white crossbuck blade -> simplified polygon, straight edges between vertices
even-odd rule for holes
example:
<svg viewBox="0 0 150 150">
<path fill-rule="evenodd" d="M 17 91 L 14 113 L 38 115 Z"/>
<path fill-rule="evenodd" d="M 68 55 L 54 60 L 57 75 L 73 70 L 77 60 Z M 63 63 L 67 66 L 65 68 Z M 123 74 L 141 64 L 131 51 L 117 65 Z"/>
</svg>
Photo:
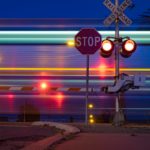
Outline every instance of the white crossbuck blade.
<svg viewBox="0 0 150 150">
<path fill-rule="evenodd" d="M 114 20 L 115 22 L 115 18 L 118 16 L 121 21 L 126 25 L 128 25 L 132 24 L 132 20 L 127 17 L 123 12 L 126 8 L 132 4 L 132 1 L 130 0 L 124 0 L 124 1 L 118 8 L 109 0 L 105 0 L 103 3 L 108 9 L 112 11 L 112 15 L 111 13 L 104 21 L 104 25 L 109 26 Z"/>
<path fill-rule="evenodd" d="M 143 75 L 136 75 L 132 77 L 133 76 L 129 76 L 126 74 L 121 74 L 119 77 L 119 78 L 116 82 L 114 86 L 108 86 L 103 88 L 102 90 L 106 92 L 107 93 L 113 93 L 120 92 L 120 91 L 124 92 L 131 88 L 132 89 L 139 88 L 145 86 L 145 81 L 146 77 Z"/>
</svg>

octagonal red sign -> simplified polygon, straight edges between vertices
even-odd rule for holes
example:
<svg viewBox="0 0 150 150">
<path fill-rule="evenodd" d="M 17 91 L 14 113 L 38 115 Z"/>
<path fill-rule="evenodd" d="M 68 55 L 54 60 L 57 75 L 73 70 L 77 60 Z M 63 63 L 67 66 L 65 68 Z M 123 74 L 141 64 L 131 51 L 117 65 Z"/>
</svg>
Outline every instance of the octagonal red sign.
<svg viewBox="0 0 150 150">
<path fill-rule="evenodd" d="M 75 39 L 75 47 L 82 53 L 80 54 L 89 55 L 94 54 L 99 48 L 100 50 L 101 44 L 101 35 L 97 32 L 95 28 L 85 28 L 81 29 L 81 31 L 78 31 L 80 32 L 76 34 Z"/>
</svg>

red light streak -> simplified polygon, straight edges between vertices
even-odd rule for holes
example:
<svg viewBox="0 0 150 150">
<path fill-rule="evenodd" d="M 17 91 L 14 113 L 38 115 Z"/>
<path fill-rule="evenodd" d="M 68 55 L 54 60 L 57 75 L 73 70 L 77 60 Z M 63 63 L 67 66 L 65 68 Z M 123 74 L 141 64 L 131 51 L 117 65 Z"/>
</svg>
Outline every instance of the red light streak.
<svg viewBox="0 0 150 150">
<path fill-rule="evenodd" d="M 64 99 L 64 95 L 62 93 L 58 93 L 56 96 L 56 97 L 58 108 L 61 108 L 62 106 L 63 101 Z"/>
</svg>

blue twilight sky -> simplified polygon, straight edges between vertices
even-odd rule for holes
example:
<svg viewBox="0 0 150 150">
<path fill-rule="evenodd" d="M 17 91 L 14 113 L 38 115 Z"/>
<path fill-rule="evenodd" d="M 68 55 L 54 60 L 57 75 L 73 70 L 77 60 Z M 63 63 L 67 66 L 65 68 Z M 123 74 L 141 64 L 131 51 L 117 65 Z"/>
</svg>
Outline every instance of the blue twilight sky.
<svg viewBox="0 0 150 150">
<path fill-rule="evenodd" d="M 1 0 L 0 7 L 0 18 L 104 18 L 111 12 L 102 4 L 104 0 Z M 131 18 L 136 18 L 138 17 L 145 11 L 150 7 L 148 4 L 149 3 L 148 1 L 150 0 L 132 0 L 135 5 L 132 9 L 130 9 L 126 10 L 126 14 Z M 110 1 L 114 2 L 114 0 Z M 122 0 L 120 0 L 121 4 Z"/>
</svg>

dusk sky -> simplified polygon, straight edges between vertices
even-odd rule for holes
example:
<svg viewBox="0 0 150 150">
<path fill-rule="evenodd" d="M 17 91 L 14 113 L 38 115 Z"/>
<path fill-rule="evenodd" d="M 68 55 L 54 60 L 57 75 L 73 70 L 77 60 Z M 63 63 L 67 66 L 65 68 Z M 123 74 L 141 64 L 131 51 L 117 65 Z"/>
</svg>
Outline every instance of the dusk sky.
<svg viewBox="0 0 150 150">
<path fill-rule="evenodd" d="M 0 18 L 104 18 L 111 12 L 102 4 L 104 0 L 2 0 L 0 6 Z M 127 9 L 126 14 L 131 18 L 137 18 L 138 17 L 145 11 L 149 8 L 148 1 L 149 0 L 132 0 L 134 5 L 133 9 Z M 112 2 L 115 0 L 111 0 Z M 122 0 L 120 0 L 121 4 Z"/>
</svg>

